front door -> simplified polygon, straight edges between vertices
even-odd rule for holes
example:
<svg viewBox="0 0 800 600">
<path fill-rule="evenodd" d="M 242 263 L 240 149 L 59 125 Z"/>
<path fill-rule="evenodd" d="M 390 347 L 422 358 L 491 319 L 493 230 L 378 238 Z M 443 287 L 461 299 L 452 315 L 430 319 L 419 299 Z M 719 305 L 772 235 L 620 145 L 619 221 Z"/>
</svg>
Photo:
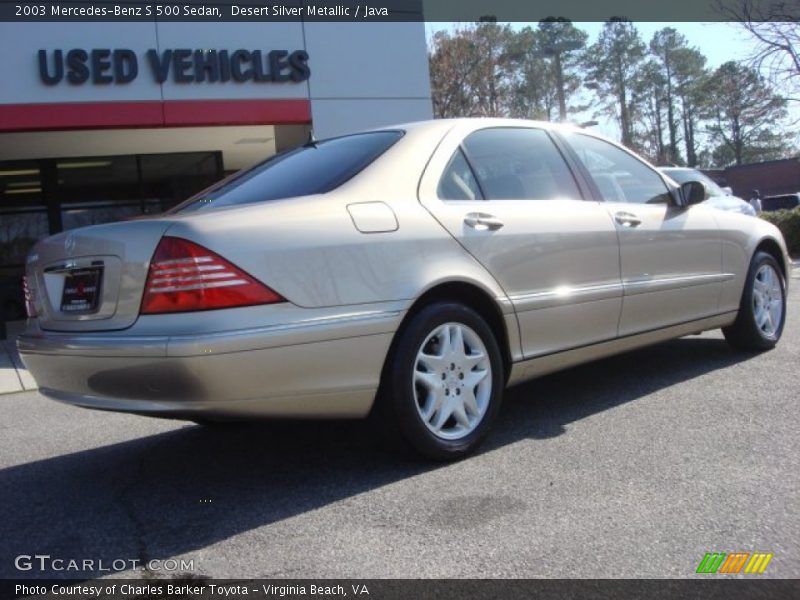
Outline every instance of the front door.
<svg viewBox="0 0 800 600">
<path fill-rule="evenodd" d="M 696 205 L 684 208 L 676 205 L 662 176 L 648 165 L 620 147 L 601 139 L 580 133 L 572 133 L 564 136 L 595 184 L 619 235 L 621 266 L 624 297 L 619 332 L 622 336 L 703 318 L 716 313 L 723 278 L 721 263 L 722 247 L 717 224 L 711 208 Z"/>
</svg>

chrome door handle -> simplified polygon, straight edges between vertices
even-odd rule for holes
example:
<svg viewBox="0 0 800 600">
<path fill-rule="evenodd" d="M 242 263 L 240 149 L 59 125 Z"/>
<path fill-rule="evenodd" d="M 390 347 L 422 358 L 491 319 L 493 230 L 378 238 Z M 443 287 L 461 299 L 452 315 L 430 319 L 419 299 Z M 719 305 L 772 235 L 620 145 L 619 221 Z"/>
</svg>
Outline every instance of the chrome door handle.
<svg viewBox="0 0 800 600">
<path fill-rule="evenodd" d="M 466 225 L 474 229 L 483 231 L 488 230 L 493 231 L 501 228 L 505 225 L 501 220 L 491 214 L 476 212 L 465 215 L 464 222 Z"/>
<path fill-rule="evenodd" d="M 629 228 L 637 227 L 642 221 L 635 215 L 631 213 L 627 212 L 618 212 L 614 214 L 615 221 L 624 227 Z"/>
</svg>

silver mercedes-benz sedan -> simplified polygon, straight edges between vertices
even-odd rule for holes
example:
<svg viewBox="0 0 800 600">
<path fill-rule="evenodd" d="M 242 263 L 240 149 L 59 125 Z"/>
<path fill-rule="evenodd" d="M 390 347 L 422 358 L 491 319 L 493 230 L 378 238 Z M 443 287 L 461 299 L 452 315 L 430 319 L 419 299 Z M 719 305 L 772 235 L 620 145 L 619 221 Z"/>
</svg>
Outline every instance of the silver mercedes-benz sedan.
<svg viewBox="0 0 800 600">
<path fill-rule="evenodd" d="M 706 190 L 700 182 L 676 183 L 618 144 L 579 129 L 529 121 L 470 119 L 414 123 L 309 143 L 236 174 L 157 217 L 72 230 L 40 241 L 28 257 L 26 278 L 29 328 L 18 340 L 20 354 L 47 397 L 84 407 L 204 421 L 272 417 L 363 417 L 371 414 L 418 451 L 433 458 L 455 458 L 473 450 L 488 432 L 506 385 L 590 360 L 676 337 L 721 327 L 734 349 L 757 351 L 774 347 L 784 327 L 789 260 L 780 231 L 763 220 L 701 206 Z"/>
</svg>

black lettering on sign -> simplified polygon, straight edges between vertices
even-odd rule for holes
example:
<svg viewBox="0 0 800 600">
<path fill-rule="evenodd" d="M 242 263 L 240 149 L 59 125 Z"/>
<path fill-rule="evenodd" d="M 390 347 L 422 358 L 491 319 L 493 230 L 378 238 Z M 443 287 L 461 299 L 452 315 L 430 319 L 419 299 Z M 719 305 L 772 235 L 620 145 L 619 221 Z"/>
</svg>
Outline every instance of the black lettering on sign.
<svg viewBox="0 0 800 600">
<path fill-rule="evenodd" d="M 54 60 L 53 63 L 54 68 L 52 72 L 48 69 L 47 51 L 41 48 L 38 52 L 38 59 L 40 78 L 46 85 L 54 85 L 60 82 L 63 77 L 64 68 L 62 60 L 62 50 L 54 50 L 53 55 Z"/>
<path fill-rule="evenodd" d="M 116 83 L 128 83 L 136 79 L 138 72 L 138 63 L 136 55 L 133 51 L 126 49 L 113 50 L 114 78 Z"/>
<path fill-rule="evenodd" d="M 254 81 L 259 82 L 266 82 L 271 81 L 269 70 L 265 68 L 264 59 L 260 50 L 255 50 L 251 53 L 254 72 Z"/>
<path fill-rule="evenodd" d="M 172 54 L 172 50 L 165 50 L 160 56 L 156 50 L 151 49 L 147 51 L 147 57 L 156 81 L 161 84 L 165 82 L 167 78 Z"/>
<path fill-rule="evenodd" d="M 254 78 L 254 71 L 252 66 L 242 70 L 242 64 L 248 62 L 252 62 L 252 56 L 250 52 L 245 50 L 237 50 L 232 53 L 230 61 L 231 65 L 231 73 L 235 81 L 243 82 Z"/>
<path fill-rule="evenodd" d="M 291 67 L 291 77 L 293 81 L 298 82 L 309 80 L 311 72 L 308 66 L 309 54 L 305 51 L 299 50 L 292 52 L 289 56 L 289 63 Z"/>
<path fill-rule="evenodd" d="M 230 81 L 231 77 L 230 63 L 229 58 L 229 54 L 227 50 L 221 50 L 219 53 L 220 77 L 220 81 L 225 82 Z"/>
<path fill-rule="evenodd" d="M 215 82 L 219 80 L 220 74 L 219 61 L 216 50 L 194 50 L 194 80 L 197 82 L 202 82 L 206 80 L 206 74 L 209 82 Z"/>
<path fill-rule="evenodd" d="M 177 83 L 188 83 L 193 81 L 193 75 L 188 72 L 193 66 L 191 61 L 192 51 L 188 49 L 177 49 L 173 51 L 173 61 L 174 81 Z"/>
<path fill-rule="evenodd" d="M 111 66 L 110 56 L 112 52 L 108 49 L 93 49 L 91 53 L 91 59 L 93 83 L 98 84 L 104 84 L 113 82 L 113 78 L 110 74 L 106 74 L 106 71 L 110 70 Z"/>
<path fill-rule="evenodd" d="M 271 76 L 273 81 L 277 82 L 288 81 L 289 75 L 283 71 L 288 68 L 288 52 L 284 50 L 272 50 L 269 54 Z"/>
<path fill-rule="evenodd" d="M 66 64 L 69 69 L 67 77 L 70 83 L 77 84 L 85 83 L 90 78 L 90 71 L 87 63 L 89 56 L 85 50 L 79 49 L 72 49 L 67 53 Z"/>
<path fill-rule="evenodd" d="M 167 49 L 160 52 L 154 48 L 145 52 L 150 71 L 157 84 L 163 84 L 168 80 L 172 69 L 172 78 L 176 83 L 227 82 L 233 80 L 237 82 L 302 82 L 310 78 L 309 55 L 305 50 L 298 50 L 290 53 L 286 50 L 273 50 L 269 51 L 237 49 L 231 52 L 227 50 L 191 49 Z M 130 83 L 138 77 L 139 72 L 137 54 L 129 49 L 116 49 L 98 48 L 88 51 L 78 47 L 67 51 L 60 49 L 53 50 L 51 56 L 45 48 L 38 50 L 38 64 L 40 80 L 47 85 L 56 85 L 66 78 L 69 83 L 77 85 L 89 82 L 100 85 Z"/>
</svg>

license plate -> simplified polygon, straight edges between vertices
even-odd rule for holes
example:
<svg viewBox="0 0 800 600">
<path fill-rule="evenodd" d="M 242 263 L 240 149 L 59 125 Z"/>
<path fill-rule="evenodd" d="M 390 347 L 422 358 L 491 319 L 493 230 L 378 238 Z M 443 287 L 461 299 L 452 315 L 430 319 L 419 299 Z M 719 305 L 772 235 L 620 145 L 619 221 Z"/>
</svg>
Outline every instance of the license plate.
<svg viewBox="0 0 800 600">
<path fill-rule="evenodd" d="M 61 311 L 67 313 L 82 313 L 96 311 L 102 277 L 102 267 L 91 267 L 72 271 L 66 274 L 64 282 L 61 304 Z"/>
</svg>

